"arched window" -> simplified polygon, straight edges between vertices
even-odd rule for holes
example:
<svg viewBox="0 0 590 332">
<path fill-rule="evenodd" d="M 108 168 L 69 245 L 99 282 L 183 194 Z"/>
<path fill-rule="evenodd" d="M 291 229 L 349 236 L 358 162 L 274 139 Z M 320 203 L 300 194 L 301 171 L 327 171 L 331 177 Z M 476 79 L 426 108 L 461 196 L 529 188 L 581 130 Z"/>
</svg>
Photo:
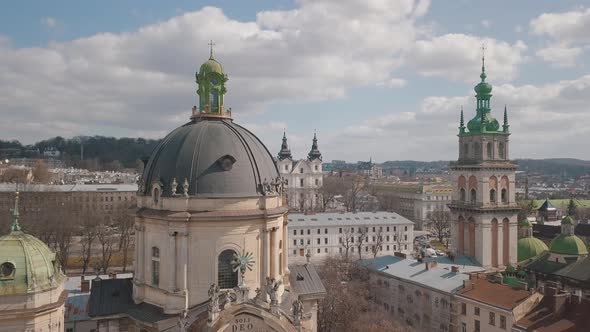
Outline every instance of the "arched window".
<svg viewBox="0 0 590 332">
<path fill-rule="evenodd" d="M 488 142 L 487 145 L 487 157 L 488 159 L 492 159 L 493 151 L 493 147 L 492 142 Z"/>
<path fill-rule="evenodd" d="M 490 203 L 496 203 L 496 191 L 495 189 L 491 189 L 490 192 Z"/>
<path fill-rule="evenodd" d="M 504 143 L 500 142 L 498 145 L 498 150 L 499 158 L 501 159 L 505 159 L 505 154 Z"/>
<path fill-rule="evenodd" d="M 157 286 L 159 285 L 160 265 L 160 251 L 158 247 L 152 247 L 152 285 Z"/>
<path fill-rule="evenodd" d="M 470 194 L 470 202 L 473 204 L 477 203 L 476 202 L 476 191 L 475 189 L 471 189 Z"/>
<path fill-rule="evenodd" d="M 508 198 L 507 191 L 506 189 L 502 189 L 501 192 L 501 199 L 502 203 L 508 203 Z"/>
<path fill-rule="evenodd" d="M 466 200 L 466 192 L 464 188 L 461 188 L 460 191 L 460 200 L 463 202 L 467 201 Z"/>
<path fill-rule="evenodd" d="M 230 289 L 238 286 L 238 271 L 233 272 L 233 267 L 231 263 L 234 257 L 235 251 L 229 249 L 223 251 L 218 257 L 218 285 L 220 289 Z"/>
</svg>

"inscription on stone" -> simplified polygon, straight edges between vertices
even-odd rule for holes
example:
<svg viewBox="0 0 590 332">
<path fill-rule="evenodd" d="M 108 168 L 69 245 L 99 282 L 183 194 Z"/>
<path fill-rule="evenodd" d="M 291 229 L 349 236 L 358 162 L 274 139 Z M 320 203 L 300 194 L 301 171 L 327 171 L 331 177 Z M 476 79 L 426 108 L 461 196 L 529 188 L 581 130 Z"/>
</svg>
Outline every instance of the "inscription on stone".
<svg viewBox="0 0 590 332">
<path fill-rule="evenodd" d="M 249 314 L 236 315 L 238 316 L 233 318 L 229 325 L 224 332 L 277 332 L 265 323 L 263 319 Z"/>
</svg>

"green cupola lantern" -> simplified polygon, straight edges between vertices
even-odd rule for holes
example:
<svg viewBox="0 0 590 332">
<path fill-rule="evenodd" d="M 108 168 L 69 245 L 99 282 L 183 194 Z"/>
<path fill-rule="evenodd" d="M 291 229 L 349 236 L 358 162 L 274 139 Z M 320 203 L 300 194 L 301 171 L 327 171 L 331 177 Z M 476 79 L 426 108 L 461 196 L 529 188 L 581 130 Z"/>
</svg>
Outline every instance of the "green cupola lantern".
<svg viewBox="0 0 590 332">
<path fill-rule="evenodd" d="M 211 40 L 209 44 L 210 48 L 210 56 L 208 60 L 202 64 L 199 70 L 196 74 L 196 82 L 198 86 L 197 93 L 199 97 L 199 101 L 198 114 L 194 108 L 193 112 L 193 117 L 204 116 L 202 115 L 227 117 L 231 115 L 229 111 L 227 113 L 224 109 L 224 96 L 227 91 L 225 85 L 228 80 L 228 76 L 224 73 L 222 65 L 213 58 L 213 48 L 214 44 Z"/>
<path fill-rule="evenodd" d="M 491 112 L 490 103 L 492 89 L 492 85 L 485 81 L 487 77 L 485 70 L 485 56 L 482 56 L 482 71 L 480 75 L 481 82 L 476 85 L 474 89 L 476 93 L 477 103 L 476 114 L 473 119 L 470 120 L 467 125 L 468 130 L 472 133 L 489 132 L 494 132 L 498 131 L 500 127 L 499 122 L 489 113 Z"/>
</svg>

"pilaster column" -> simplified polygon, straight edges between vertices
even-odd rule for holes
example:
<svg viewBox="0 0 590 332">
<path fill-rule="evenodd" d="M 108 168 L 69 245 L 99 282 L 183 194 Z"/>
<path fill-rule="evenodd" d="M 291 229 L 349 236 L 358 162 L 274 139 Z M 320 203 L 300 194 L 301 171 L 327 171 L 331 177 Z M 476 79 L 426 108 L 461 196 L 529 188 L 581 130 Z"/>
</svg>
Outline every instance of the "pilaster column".
<svg viewBox="0 0 590 332">
<path fill-rule="evenodd" d="M 277 227 L 273 227 L 270 234 L 271 244 L 270 258 L 271 262 L 270 267 L 271 265 L 271 277 L 277 279 L 278 279 L 279 274 L 278 259 L 279 255 L 278 242 L 279 242 L 278 229 Z"/>
<path fill-rule="evenodd" d="M 184 232 L 180 231 L 182 232 L 177 232 L 177 250 L 178 254 L 177 263 L 177 270 L 183 273 L 176 273 L 177 278 L 177 282 L 176 284 L 178 289 L 178 285 L 185 285 L 185 279 L 184 281 L 185 275 L 184 268 L 186 265 L 187 273 L 186 277 L 188 278 L 188 271 L 189 267 L 188 258 L 188 253 L 190 250 L 188 243 L 188 232 Z M 186 284 L 187 289 L 190 288 L 190 284 L 187 279 Z"/>
<path fill-rule="evenodd" d="M 170 269 L 169 274 L 170 272 L 169 285 L 169 289 L 171 292 L 175 292 L 178 290 L 177 283 L 177 272 L 178 268 L 177 253 L 177 232 L 169 232 L 169 251 L 171 254 L 171 263 L 169 263 L 165 259 L 166 264 L 162 264 L 166 268 Z"/>
<path fill-rule="evenodd" d="M 289 223 L 285 220 L 283 224 L 282 231 L 283 238 L 282 255 L 282 269 L 284 277 L 289 275 L 288 264 L 288 229 L 287 224 Z M 282 283 L 286 283 L 285 281 Z"/>
<path fill-rule="evenodd" d="M 146 251 L 145 244 L 145 226 L 140 224 L 135 225 L 136 235 L 136 241 L 137 239 L 136 248 L 136 254 L 135 269 L 136 281 L 143 283 L 145 280 L 145 249 Z"/>
<path fill-rule="evenodd" d="M 261 282 L 265 282 L 266 277 L 270 277 L 270 230 L 266 229 L 262 229 L 263 242 L 263 259 L 262 268 L 263 276 Z"/>
</svg>

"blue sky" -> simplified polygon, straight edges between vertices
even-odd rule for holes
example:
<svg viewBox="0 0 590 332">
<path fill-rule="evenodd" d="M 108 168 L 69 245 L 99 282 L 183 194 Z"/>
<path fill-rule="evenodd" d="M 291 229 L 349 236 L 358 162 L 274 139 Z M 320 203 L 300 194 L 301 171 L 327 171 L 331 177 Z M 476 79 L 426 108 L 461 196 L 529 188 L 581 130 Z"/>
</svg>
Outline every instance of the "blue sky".
<svg viewBox="0 0 590 332">
<path fill-rule="evenodd" d="M 590 85 L 589 58 L 590 5 L 589 1 L 463 1 L 387 0 L 353 1 L 332 0 L 270 1 L 245 0 L 239 1 L 114 1 L 89 2 L 71 1 L 43 2 L 21 1 L 0 11 L 0 112 L 7 121 L 0 124 L 0 139 L 18 139 L 26 143 L 53 136 L 99 135 L 160 137 L 187 120 L 192 105 L 197 104 L 193 73 L 207 57 L 209 39 L 215 39 L 215 55 L 229 76 L 227 106 L 232 107 L 235 120 L 254 131 L 274 153 L 279 150 L 282 131 L 286 130 L 295 157 L 305 157 L 315 129 L 325 159 L 372 160 L 380 161 L 406 159 L 431 160 L 456 158 L 456 130 L 461 104 L 470 119 L 474 113 L 473 86 L 479 82 L 481 45 L 485 43 L 488 81 L 494 85 L 493 112 L 498 118 L 507 103 L 512 131 L 511 148 L 512 158 L 570 157 L 590 159 L 586 145 L 590 137 Z"/>
</svg>

